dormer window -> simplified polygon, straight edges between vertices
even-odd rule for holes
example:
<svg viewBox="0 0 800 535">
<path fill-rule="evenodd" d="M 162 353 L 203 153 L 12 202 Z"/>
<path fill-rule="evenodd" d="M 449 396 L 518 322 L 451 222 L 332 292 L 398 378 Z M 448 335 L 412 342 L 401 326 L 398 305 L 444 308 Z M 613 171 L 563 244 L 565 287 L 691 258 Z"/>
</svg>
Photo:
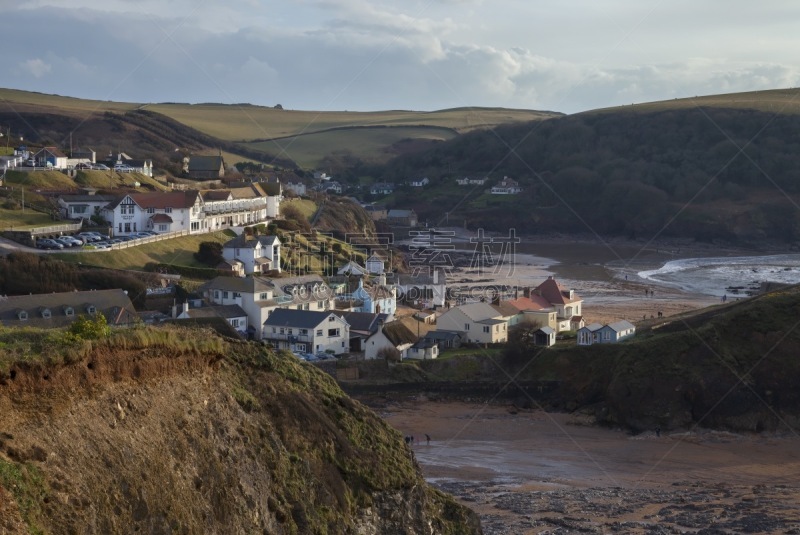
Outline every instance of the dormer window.
<svg viewBox="0 0 800 535">
<path fill-rule="evenodd" d="M 17 314 L 17 316 L 20 321 L 24 321 L 28 320 L 28 314 L 27 312 L 23 310 L 24 311 L 19 311 Z"/>
<path fill-rule="evenodd" d="M 50 309 L 46 308 L 45 308 L 41 310 L 41 314 L 43 318 L 48 319 L 50 319 L 52 315 Z"/>
<path fill-rule="evenodd" d="M 86 312 L 91 315 L 96 313 L 96 307 L 93 305 L 87 305 L 86 308 Z"/>
<path fill-rule="evenodd" d="M 70 317 L 74 316 L 74 309 L 71 307 L 68 306 L 64 308 L 64 314 L 65 316 Z"/>
</svg>

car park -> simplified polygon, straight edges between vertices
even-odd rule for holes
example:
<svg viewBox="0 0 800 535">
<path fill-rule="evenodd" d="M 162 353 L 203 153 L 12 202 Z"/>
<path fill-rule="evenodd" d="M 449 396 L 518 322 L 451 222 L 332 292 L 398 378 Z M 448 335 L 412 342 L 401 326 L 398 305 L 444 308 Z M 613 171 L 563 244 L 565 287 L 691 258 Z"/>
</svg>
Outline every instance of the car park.
<svg viewBox="0 0 800 535">
<path fill-rule="evenodd" d="M 63 249 L 64 245 L 58 242 L 53 239 L 44 238 L 42 239 L 38 239 L 36 243 L 37 248 L 44 249 Z"/>
</svg>

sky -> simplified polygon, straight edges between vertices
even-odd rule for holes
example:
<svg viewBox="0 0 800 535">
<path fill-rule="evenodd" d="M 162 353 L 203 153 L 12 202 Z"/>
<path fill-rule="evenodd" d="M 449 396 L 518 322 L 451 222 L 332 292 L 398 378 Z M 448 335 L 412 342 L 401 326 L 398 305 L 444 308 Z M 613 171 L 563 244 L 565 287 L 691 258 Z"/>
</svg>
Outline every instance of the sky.
<svg viewBox="0 0 800 535">
<path fill-rule="evenodd" d="M 570 113 L 604 107 L 700 95 L 800 86 L 800 31 L 800 1 L 691 0 L 402 0 L 235 0 L 215 1 L 191 0 L 0 0 L 4 55 L 0 86 L 82 98 L 141 103 L 171 102 L 282 105 L 285 109 L 362 111 L 396 109 L 425 111 L 464 106 L 484 106 L 546 110 Z"/>
</svg>

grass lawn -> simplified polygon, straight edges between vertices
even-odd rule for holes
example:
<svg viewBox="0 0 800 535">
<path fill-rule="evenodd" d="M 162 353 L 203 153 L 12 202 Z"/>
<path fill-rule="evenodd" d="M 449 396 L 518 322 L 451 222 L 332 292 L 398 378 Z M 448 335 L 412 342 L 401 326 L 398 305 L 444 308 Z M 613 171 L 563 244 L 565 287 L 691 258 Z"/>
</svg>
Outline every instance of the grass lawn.
<svg viewBox="0 0 800 535">
<path fill-rule="evenodd" d="M 54 221 L 49 215 L 29 209 L 23 210 L 8 210 L 0 207 L 0 229 L 5 230 L 9 230 L 13 227 L 15 229 L 25 229 L 29 228 L 56 225 L 60 223 L 58 221 Z"/>
<path fill-rule="evenodd" d="M 449 349 L 444 351 L 439 355 L 438 359 L 445 359 L 470 355 L 487 356 L 499 356 L 502 354 L 503 348 L 459 348 L 457 349 Z"/>
<path fill-rule="evenodd" d="M 185 236 L 118 250 L 90 252 L 61 253 L 54 255 L 61 260 L 110 268 L 140 270 L 149 262 L 198 267 L 209 267 L 198 262 L 193 258 L 193 253 L 197 252 L 201 242 L 210 241 L 223 243 L 236 236 L 232 231 L 220 231 L 213 233 Z"/>
</svg>

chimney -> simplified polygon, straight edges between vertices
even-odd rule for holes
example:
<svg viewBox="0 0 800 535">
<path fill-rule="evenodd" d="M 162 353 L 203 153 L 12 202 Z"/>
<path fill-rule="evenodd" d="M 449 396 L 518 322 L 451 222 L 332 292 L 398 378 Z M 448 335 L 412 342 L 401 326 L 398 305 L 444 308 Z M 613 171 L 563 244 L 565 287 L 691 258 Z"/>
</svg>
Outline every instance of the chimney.
<svg viewBox="0 0 800 535">
<path fill-rule="evenodd" d="M 379 277 L 379 285 L 384 286 L 386 285 L 386 275 L 383 273 L 381 273 Z"/>
</svg>

